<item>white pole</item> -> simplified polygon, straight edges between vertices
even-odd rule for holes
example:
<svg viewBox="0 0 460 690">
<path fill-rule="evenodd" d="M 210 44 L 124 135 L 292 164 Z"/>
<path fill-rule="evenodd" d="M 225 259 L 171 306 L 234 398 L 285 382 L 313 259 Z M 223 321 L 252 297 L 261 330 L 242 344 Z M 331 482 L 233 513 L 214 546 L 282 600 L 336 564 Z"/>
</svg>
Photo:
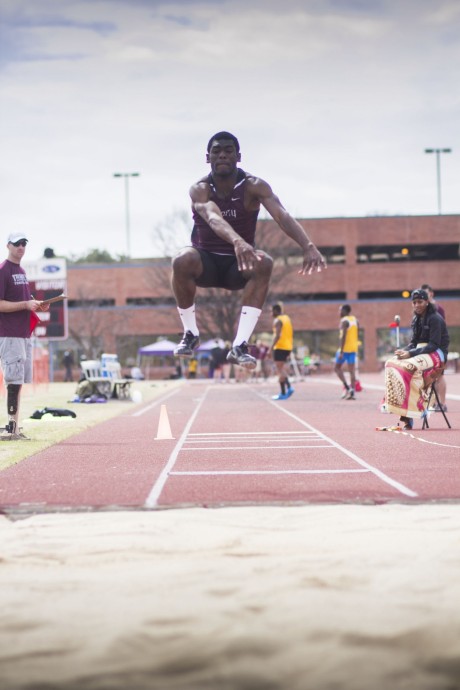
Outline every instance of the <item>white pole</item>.
<svg viewBox="0 0 460 690">
<path fill-rule="evenodd" d="M 400 316 L 398 315 L 396 315 L 394 319 L 396 324 L 396 346 L 399 350 L 400 344 L 400 331 L 399 327 L 400 323 Z"/>
</svg>

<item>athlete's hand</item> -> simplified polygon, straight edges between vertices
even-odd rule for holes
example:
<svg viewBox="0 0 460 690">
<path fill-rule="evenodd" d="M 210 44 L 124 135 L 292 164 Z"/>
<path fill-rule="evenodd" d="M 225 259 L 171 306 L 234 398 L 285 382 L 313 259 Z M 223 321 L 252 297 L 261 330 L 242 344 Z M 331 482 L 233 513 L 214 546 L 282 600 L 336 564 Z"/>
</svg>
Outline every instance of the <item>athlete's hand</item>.
<svg viewBox="0 0 460 690">
<path fill-rule="evenodd" d="M 316 267 L 317 272 L 321 272 L 321 270 L 327 268 L 327 264 L 325 259 L 313 243 L 309 243 L 308 247 L 304 251 L 303 264 L 302 269 L 298 273 L 302 275 L 311 274 Z"/>
<path fill-rule="evenodd" d="M 251 245 L 241 238 L 237 238 L 233 243 L 239 271 L 253 270 L 257 261 L 262 261 L 263 255 L 258 253 Z"/>
</svg>

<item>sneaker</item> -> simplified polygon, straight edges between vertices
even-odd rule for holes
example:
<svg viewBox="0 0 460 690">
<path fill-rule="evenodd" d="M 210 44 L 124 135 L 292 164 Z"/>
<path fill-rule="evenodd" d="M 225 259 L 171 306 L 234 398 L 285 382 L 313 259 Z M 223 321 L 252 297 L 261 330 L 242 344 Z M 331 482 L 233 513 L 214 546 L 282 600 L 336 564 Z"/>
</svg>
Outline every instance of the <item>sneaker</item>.
<svg viewBox="0 0 460 690">
<path fill-rule="evenodd" d="M 242 367 L 249 370 L 252 370 L 256 368 L 256 359 L 249 354 L 248 350 L 248 346 L 246 342 L 242 342 L 240 346 L 233 346 L 229 352 L 226 358 L 227 361 L 233 363 Z"/>
<path fill-rule="evenodd" d="M 343 393 L 342 391 L 341 399 L 346 399 L 348 395 L 349 391 L 349 389 L 345 388 L 343 388 Z"/>
<path fill-rule="evenodd" d="M 350 389 L 350 390 L 347 391 L 347 394 L 345 398 L 347 400 L 356 400 L 354 391 Z"/>
<path fill-rule="evenodd" d="M 199 336 L 194 334 L 190 331 L 186 331 L 184 334 L 182 339 L 179 343 L 174 350 L 174 356 L 180 356 L 189 357 L 193 356 L 194 350 L 198 347 L 199 343 Z"/>
<path fill-rule="evenodd" d="M 289 387 L 286 392 L 286 396 L 287 398 L 289 397 L 295 392 L 293 388 L 291 387 Z"/>
<path fill-rule="evenodd" d="M 272 400 L 284 400 L 288 399 L 289 395 L 290 394 L 281 394 L 280 392 L 280 394 L 272 396 Z"/>
</svg>

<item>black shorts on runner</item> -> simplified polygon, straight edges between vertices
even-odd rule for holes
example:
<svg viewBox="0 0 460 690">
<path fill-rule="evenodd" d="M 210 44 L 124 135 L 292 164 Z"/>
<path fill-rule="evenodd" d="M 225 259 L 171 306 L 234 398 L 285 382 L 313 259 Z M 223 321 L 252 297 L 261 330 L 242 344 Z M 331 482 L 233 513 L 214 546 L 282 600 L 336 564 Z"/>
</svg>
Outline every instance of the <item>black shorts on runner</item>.
<svg viewBox="0 0 460 690">
<path fill-rule="evenodd" d="M 244 288 L 247 282 L 238 269 L 237 261 L 235 255 L 226 255 L 214 254 L 202 249 L 194 247 L 200 254 L 203 266 L 203 271 L 196 281 L 197 287 L 216 287 L 231 290 L 240 290 Z"/>
<path fill-rule="evenodd" d="M 274 349 L 273 352 L 273 357 L 274 361 L 279 361 L 284 362 L 288 360 L 291 352 L 290 350 L 278 349 Z"/>
</svg>

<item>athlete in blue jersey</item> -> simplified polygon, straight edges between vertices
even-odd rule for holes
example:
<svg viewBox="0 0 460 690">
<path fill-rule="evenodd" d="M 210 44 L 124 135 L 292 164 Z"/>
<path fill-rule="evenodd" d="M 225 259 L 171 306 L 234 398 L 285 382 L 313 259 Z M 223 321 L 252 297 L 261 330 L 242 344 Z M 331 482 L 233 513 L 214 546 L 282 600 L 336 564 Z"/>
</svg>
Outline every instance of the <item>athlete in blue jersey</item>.
<svg viewBox="0 0 460 690">
<path fill-rule="evenodd" d="M 256 325 L 267 295 L 273 264 L 272 257 L 254 246 L 257 217 L 261 204 L 284 232 L 303 249 L 303 264 L 299 274 L 306 275 L 326 267 L 326 262 L 301 226 L 286 210 L 267 182 L 242 170 L 238 165 L 241 159 L 239 143 L 236 137 L 228 132 L 218 132 L 208 141 L 206 161 L 211 165 L 211 173 L 192 186 L 190 192 L 194 222 L 191 246 L 184 248 L 172 261 L 172 287 L 185 334 L 175 350 L 175 355 L 191 357 L 199 342 L 199 333 L 195 316 L 195 296 L 197 287 L 213 287 L 243 291 L 241 315 L 232 348 L 227 357 L 228 361 L 250 369 L 256 368 L 256 359 L 249 354 L 247 345 Z"/>
</svg>

